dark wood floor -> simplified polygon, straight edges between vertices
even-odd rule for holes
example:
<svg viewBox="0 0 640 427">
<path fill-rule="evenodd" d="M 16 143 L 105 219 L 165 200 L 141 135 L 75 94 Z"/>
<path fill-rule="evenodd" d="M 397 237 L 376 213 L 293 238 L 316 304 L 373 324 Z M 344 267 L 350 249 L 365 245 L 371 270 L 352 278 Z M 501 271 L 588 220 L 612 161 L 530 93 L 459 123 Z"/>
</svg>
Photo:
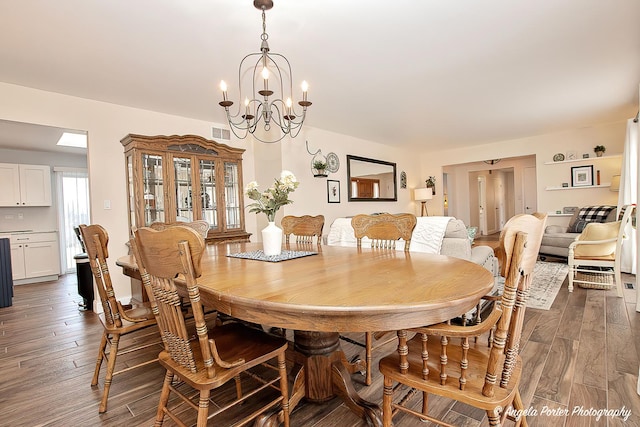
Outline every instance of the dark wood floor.
<svg viewBox="0 0 640 427">
<path fill-rule="evenodd" d="M 0 426 L 152 426 L 163 377 L 162 369 L 156 364 L 114 378 L 107 414 L 98 415 L 98 407 L 102 386 L 93 389 L 90 384 L 102 328 L 95 313 L 78 311 L 75 275 L 69 275 L 56 282 L 16 286 L 12 307 L 0 308 Z M 640 398 L 636 393 L 640 347 L 640 316 L 635 310 L 635 290 L 626 290 L 624 299 L 616 298 L 613 291 L 577 289 L 570 295 L 565 284 L 549 311 L 531 309 L 527 311 L 522 352 L 525 369 L 520 389 L 526 407 L 538 415 L 527 418 L 531 426 L 640 426 Z M 336 399 L 324 405 L 302 404 L 293 412 L 291 420 L 293 426 L 359 426 L 366 425 Z M 483 414 L 462 405 L 431 399 L 433 412 L 445 416 L 452 424 L 464 426 L 488 426 Z M 573 410 L 581 407 L 585 410 L 628 409 L 632 413 L 625 423 L 620 417 L 589 415 L 551 416 L 550 410 Z M 353 375 L 356 387 L 365 399 L 380 403 L 382 398 L 382 379 L 376 372 L 372 386 L 363 386 L 361 375 Z M 395 426 L 423 426 L 418 420 L 400 416 L 395 419 Z M 155 340 L 153 331 L 136 335 L 136 341 Z M 350 357 L 361 351 L 355 346 L 344 344 L 344 350 Z M 119 359 L 119 363 L 132 364 L 138 359 L 129 355 Z M 377 356 L 394 350 L 394 344 L 375 352 Z M 635 285 L 635 276 L 625 275 L 624 280 Z M 145 357 L 158 351 L 154 346 Z M 230 425 L 224 419 L 219 425 Z M 168 419 L 164 425 L 174 425 Z"/>
</svg>

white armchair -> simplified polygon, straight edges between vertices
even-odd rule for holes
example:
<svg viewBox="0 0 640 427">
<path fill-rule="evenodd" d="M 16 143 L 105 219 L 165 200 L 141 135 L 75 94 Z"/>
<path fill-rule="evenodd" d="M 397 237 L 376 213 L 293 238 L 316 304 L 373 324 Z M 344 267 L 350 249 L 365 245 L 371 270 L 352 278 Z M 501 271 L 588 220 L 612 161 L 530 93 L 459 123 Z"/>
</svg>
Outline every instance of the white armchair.
<svg viewBox="0 0 640 427">
<path fill-rule="evenodd" d="M 569 270 L 569 292 L 573 291 L 574 282 L 589 284 L 595 284 L 577 273 L 589 273 L 594 271 L 584 267 L 608 267 L 598 273 L 613 275 L 618 297 L 623 297 L 623 288 L 621 280 L 620 263 L 620 254 L 622 245 L 626 239 L 625 229 L 627 224 L 635 217 L 636 205 L 624 205 L 621 220 L 607 223 L 589 223 L 575 241 L 570 244 L 568 260 Z"/>
</svg>

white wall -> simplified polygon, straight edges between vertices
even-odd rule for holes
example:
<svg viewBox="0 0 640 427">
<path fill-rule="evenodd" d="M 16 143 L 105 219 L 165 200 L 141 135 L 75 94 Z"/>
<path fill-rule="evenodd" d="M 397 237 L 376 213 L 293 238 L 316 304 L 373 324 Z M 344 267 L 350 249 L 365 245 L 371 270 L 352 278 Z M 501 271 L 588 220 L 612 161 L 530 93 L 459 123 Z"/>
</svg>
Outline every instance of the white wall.
<svg viewBox="0 0 640 427">
<path fill-rule="evenodd" d="M 127 133 L 133 133 L 153 135 L 160 134 L 192 134 L 211 137 L 211 125 L 221 125 L 212 123 L 90 100 L 13 85 L 0 82 L 0 118 L 8 120 L 82 130 L 88 132 L 88 164 L 90 183 L 92 222 L 102 224 L 110 233 L 110 267 L 115 290 L 123 300 L 127 300 L 131 293 L 128 278 L 121 275 L 115 261 L 118 257 L 127 253 L 126 243 L 129 235 L 127 215 L 125 171 L 123 149 L 120 141 Z M 245 181 L 253 179 L 253 155 L 251 147 L 241 141 L 232 141 L 229 145 L 247 148 L 244 156 L 243 169 Z M 111 210 L 104 210 L 104 200 L 111 200 Z"/>
<path fill-rule="evenodd" d="M 626 127 L 626 120 L 618 122 L 513 140 L 503 141 L 463 148 L 438 151 L 437 157 L 430 152 L 422 153 L 422 176 L 433 175 L 442 176 L 443 165 L 453 165 L 493 159 L 532 155 L 536 157 L 537 183 L 537 209 L 541 212 L 555 212 L 565 206 L 579 206 L 604 203 L 616 204 L 617 194 L 606 189 L 589 189 L 558 191 L 546 191 L 545 187 L 560 186 L 562 182 L 571 182 L 571 166 L 584 163 L 570 163 L 547 165 L 543 163 L 552 161 L 554 153 L 576 151 L 580 158 L 584 152 L 594 156 L 593 149 L 596 145 L 604 145 L 607 149 L 606 154 L 621 154 L 623 150 Z M 594 170 L 600 167 L 602 182 L 610 182 L 612 174 L 620 172 L 621 158 L 594 161 Z M 449 202 L 450 214 L 465 219 L 465 201 L 468 197 L 464 190 L 466 183 L 466 177 L 463 183 L 460 179 L 455 179 L 454 187 L 460 197 L 454 201 L 458 208 L 455 213 L 451 213 L 454 202 Z M 438 190 L 432 204 L 435 212 L 442 212 L 442 190 L 441 182 L 437 182 Z M 522 192 L 522 183 L 515 172 L 515 193 Z M 516 198 L 516 214 L 518 205 L 520 201 Z"/>
<path fill-rule="evenodd" d="M 232 140 L 229 145 L 246 149 L 243 159 L 243 179 L 245 184 L 257 178 L 262 187 L 279 175 L 281 169 L 285 168 L 292 171 L 302 184 L 292 196 L 294 204 L 285 207 L 280 215 L 318 213 L 325 214 L 327 228 L 335 218 L 360 213 L 383 212 L 411 212 L 420 215 L 420 205 L 412 200 L 411 189 L 424 186 L 424 181 L 428 175 L 438 176 L 436 196 L 429 202 L 429 213 L 442 214 L 442 166 L 499 158 L 536 155 L 538 170 L 551 171 L 538 175 L 538 209 L 542 211 L 556 210 L 558 203 L 542 189 L 558 180 L 553 170 L 559 166 L 544 166 L 544 162 L 550 160 L 555 152 L 573 149 L 579 153 L 588 152 L 597 144 L 606 145 L 609 153 L 621 152 L 626 125 L 621 122 L 602 126 L 460 149 L 439 151 L 436 157 L 430 149 L 420 156 L 413 150 L 404 150 L 327 131 L 307 127 L 299 137 L 292 141 L 286 139 L 278 144 L 265 144 L 248 141 Z M 163 134 L 194 134 L 210 138 L 212 125 L 220 127 L 224 125 L 63 95 L 4 83 L 0 83 L 0 119 L 83 130 L 88 132 L 88 163 L 90 182 L 92 222 L 102 224 L 110 233 L 110 266 L 116 291 L 125 300 L 130 293 L 129 282 L 114 264 L 117 257 L 127 253 L 126 242 L 129 236 L 127 217 L 125 174 L 123 148 L 119 141 L 128 133 L 152 135 Z M 398 202 L 347 202 L 346 175 L 346 154 L 397 162 L 397 174 L 404 170 L 407 175 L 407 189 L 398 189 Z M 341 203 L 327 204 L 327 179 L 313 178 L 310 166 L 311 158 L 304 144 L 306 139 L 312 151 L 321 149 L 324 154 L 335 151 L 341 162 L 339 171 L 328 178 L 340 181 Z M 256 242 L 257 230 L 261 229 L 258 216 L 246 213 L 247 232 L 253 233 L 252 240 Z M 111 201 L 111 210 L 104 210 L 104 200 Z M 581 205 L 577 199 L 568 203 Z"/>
<path fill-rule="evenodd" d="M 523 176 L 525 168 L 536 165 L 534 156 L 522 157 L 503 158 L 500 162 L 494 165 L 490 165 L 480 161 L 476 161 L 468 163 L 449 165 L 443 167 L 443 171 L 448 174 L 449 186 L 449 214 L 463 220 L 467 224 L 478 226 L 478 214 L 476 209 L 478 205 L 477 182 L 477 173 L 488 174 L 489 170 L 503 169 L 513 171 L 514 185 L 512 196 L 514 200 L 514 210 L 515 214 L 524 212 L 524 195 Z M 439 207 L 442 202 L 436 202 L 433 207 Z M 473 181 L 469 180 L 472 175 Z"/>
<path fill-rule="evenodd" d="M 411 212 L 420 216 L 420 204 L 413 201 L 411 188 L 424 187 L 424 181 L 419 172 L 419 160 L 412 150 L 400 150 L 392 146 L 380 144 L 320 129 L 308 128 L 305 137 L 313 154 L 319 148 L 325 156 L 331 152 L 337 153 L 340 163 L 339 171 L 330 174 L 327 178 L 314 178 L 311 169 L 311 160 L 313 156 L 307 151 L 303 140 L 290 144 L 282 144 L 282 161 L 296 176 L 300 182 L 298 190 L 291 195 L 294 203 L 284 209 L 285 213 L 291 215 L 314 214 L 323 214 L 325 218 L 324 234 L 328 234 L 328 227 L 338 217 L 354 215 L 360 213 L 387 212 L 392 213 Z M 396 163 L 398 188 L 398 202 L 348 202 L 346 157 L 348 154 Z M 340 203 L 327 203 L 327 180 L 338 180 L 340 184 Z M 407 173 L 407 189 L 400 189 L 399 176 L 402 170 Z"/>
<path fill-rule="evenodd" d="M 416 204 L 411 200 L 410 189 L 424 181 L 418 176 L 419 162 L 412 153 L 403 154 L 403 150 L 313 128 L 306 128 L 296 140 L 286 139 L 276 144 L 255 143 L 251 140 L 234 140 L 227 144 L 246 149 L 243 158 L 243 180 L 245 185 L 255 179 L 264 188 L 285 169 L 291 170 L 302 184 L 291 196 L 295 203 L 281 210 L 279 217 L 286 214 L 298 215 L 312 213 L 323 213 L 326 219 L 326 231 L 336 217 L 366 212 L 416 212 Z M 127 133 L 152 135 L 173 134 L 193 134 L 211 138 L 211 125 L 220 127 L 224 125 L 84 99 L 0 82 L 0 119 L 83 130 L 88 132 L 88 165 L 90 180 L 92 222 L 102 224 L 110 233 L 110 267 L 116 291 L 121 299 L 127 300 L 131 293 L 128 278 L 121 275 L 115 261 L 118 257 L 127 253 L 126 243 L 129 235 L 127 215 L 124 151 L 120 141 Z M 398 190 L 398 202 L 367 202 L 347 203 L 345 158 L 348 153 L 397 163 L 398 172 L 406 170 L 408 178 L 408 189 Z M 327 179 L 313 178 L 310 167 L 311 157 L 305 149 L 305 139 L 314 151 L 319 147 L 326 154 L 332 151 L 338 154 L 341 163 L 339 171 L 328 178 L 340 180 L 341 204 L 327 203 Z M 246 230 L 253 234 L 252 241 L 258 241 L 259 230 L 267 224 L 265 216 L 246 213 Z M 111 210 L 104 210 L 104 200 L 111 201 Z"/>
</svg>

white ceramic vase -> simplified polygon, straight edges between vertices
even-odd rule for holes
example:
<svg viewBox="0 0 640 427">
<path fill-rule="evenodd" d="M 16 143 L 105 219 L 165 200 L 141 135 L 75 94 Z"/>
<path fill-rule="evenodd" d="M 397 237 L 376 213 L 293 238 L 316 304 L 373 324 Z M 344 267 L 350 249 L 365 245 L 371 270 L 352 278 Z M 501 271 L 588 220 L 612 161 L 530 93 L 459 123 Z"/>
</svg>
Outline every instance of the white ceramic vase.
<svg viewBox="0 0 640 427">
<path fill-rule="evenodd" d="M 280 255 L 282 248 L 282 240 L 283 234 L 281 229 L 275 225 L 275 222 L 271 221 L 262 231 L 263 250 L 264 254 L 269 256 L 276 255 Z"/>
</svg>

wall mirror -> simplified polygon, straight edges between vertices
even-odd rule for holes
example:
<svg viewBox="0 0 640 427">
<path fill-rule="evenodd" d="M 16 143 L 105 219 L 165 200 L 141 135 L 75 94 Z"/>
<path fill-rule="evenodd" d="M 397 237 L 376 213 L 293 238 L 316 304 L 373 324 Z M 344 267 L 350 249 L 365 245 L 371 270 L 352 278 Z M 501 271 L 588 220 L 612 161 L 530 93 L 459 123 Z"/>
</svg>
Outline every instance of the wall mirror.
<svg viewBox="0 0 640 427">
<path fill-rule="evenodd" d="M 347 155 L 348 195 L 348 201 L 397 201 L 396 168 L 396 163 L 355 156 Z"/>
</svg>

